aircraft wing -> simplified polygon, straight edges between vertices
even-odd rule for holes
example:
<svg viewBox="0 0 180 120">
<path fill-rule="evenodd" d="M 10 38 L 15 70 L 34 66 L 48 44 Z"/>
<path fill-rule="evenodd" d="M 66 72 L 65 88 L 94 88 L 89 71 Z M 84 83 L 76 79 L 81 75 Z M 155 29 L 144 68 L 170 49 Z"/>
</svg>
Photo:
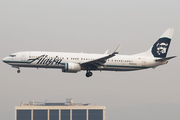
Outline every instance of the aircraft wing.
<svg viewBox="0 0 180 120">
<path fill-rule="evenodd" d="M 103 66 L 104 64 L 105 62 L 106 64 L 106 60 L 110 58 L 115 56 L 115 55 L 119 53 L 120 47 L 122 45 L 119 45 L 113 53 L 103 57 L 99 58 L 89 61 L 81 63 L 79 64 L 83 67 L 88 67 L 86 68 L 96 67 L 97 68 L 99 66 Z"/>
</svg>

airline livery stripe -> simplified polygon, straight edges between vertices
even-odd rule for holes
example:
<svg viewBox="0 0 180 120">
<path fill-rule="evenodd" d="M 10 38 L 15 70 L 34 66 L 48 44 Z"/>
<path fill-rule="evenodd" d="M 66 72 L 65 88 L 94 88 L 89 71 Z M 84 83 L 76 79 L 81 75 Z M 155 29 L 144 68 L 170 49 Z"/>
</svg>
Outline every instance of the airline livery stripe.
<svg viewBox="0 0 180 120">
<path fill-rule="evenodd" d="M 106 65 L 106 67 L 123 67 L 136 68 L 151 68 L 149 67 L 137 66 L 129 66 L 117 65 Z"/>
<path fill-rule="evenodd" d="M 13 61 L 7 60 L 3 60 L 3 62 L 8 63 L 30 63 L 30 61 Z"/>
</svg>

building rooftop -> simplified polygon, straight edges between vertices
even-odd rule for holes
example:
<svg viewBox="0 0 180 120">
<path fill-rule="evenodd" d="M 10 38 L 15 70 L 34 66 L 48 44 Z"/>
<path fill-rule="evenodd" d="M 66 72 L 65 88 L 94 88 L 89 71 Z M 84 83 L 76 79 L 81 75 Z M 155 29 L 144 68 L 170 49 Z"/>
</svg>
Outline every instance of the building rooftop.
<svg viewBox="0 0 180 120">
<path fill-rule="evenodd" d="M 34 102 L 34 100 L 30 101 L 27 103 L 22 103 L 22 101 L 20 106 L 91 106 L 91 104 L 89 103 L 84 104 L 80 103 L 73 103 L 73 100 L 71 98 L 67 98 L 66 101 L 67 102 Z"/>
</svg>

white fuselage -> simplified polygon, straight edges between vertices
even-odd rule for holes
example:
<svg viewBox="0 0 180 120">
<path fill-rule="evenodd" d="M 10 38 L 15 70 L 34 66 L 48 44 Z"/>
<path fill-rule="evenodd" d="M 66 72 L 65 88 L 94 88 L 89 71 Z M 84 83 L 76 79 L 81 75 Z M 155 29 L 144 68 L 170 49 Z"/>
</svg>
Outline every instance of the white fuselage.
<svg viewBox="0 0 180 120">
<path fill-rule="evenodd" d="M 60 68 L 60 69 L 64 68 L 65 63 L 75 63 L 79 64 L 90 61 L 107 56 L 107 54 L 96 54 L 80 53 L 76 53 L 56 52 L 42 52 L 34 51 L 31 51 L 27 52 L 21 52 L 15 53 L 3 59 L 3 61 L 10 65 L 14 67 L 27 67 L 46 68 Z M 154 68 L 158 66 L 166 63 L 168 61 L 164 62 L 156 62 L 154 57 L 141 56 L 135 55 L 115 55 L 114 57 L 107 59 L 103 66 L 98 66 L 98 69 L 90 69 L 93 70 L 100 70 L 119 71 L 127 71 L 144 69 L 149 68 Z M 83 67 L 82 66 L 81 70 L 87 70 L 87 68 Z"/>
<path fill-rule="evenodd" d="M 93 73 L 90 71 L 94 70 L 121 71 L 129 71 L 145 69 L 150 68 L 154 68 L 160 65 L 167 64 L 168 60 L 173 58 L 177 56 L 167 57 L 166 57 L 171 40 L 173 33 L 174 29 L 167 29 L 163 34 L 146 52 L 139 53 L 134 55 L 118 55 L 120 48 L 121 45 L 118 46 L 113 53 L 109 54 L 107 50 L 104 54 L 99 54 L 77 53 L 55 52 L 48 52 L 32 51 L 20 52 L 14 53 L 3 59 L 3 62 L 7 63 L 13 67 L 18 68 L 17 72 L 20 73 L 20 67 L 26 67 L 45 68 L 57 68 L 62 69 L 62 72 L 72 73 L 76 73 L 82 70 L 86 70 L 86 77 L 90 77 Z"/>
</svg>

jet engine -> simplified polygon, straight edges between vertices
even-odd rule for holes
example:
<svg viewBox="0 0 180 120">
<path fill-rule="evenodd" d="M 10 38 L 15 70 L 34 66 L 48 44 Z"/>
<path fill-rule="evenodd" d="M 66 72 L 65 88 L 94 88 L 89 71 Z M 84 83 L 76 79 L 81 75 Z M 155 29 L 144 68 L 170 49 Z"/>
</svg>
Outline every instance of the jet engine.
<svg viewBox="0 0 180 120">
<path fill-rule="evenodd" d="M 65 63 L 65 66 L 62 70 L 62 72 L 77 73 L 79 71 L 81 71 L 81 67 L 80 64 L 74 63 Z"/>
</svg>

